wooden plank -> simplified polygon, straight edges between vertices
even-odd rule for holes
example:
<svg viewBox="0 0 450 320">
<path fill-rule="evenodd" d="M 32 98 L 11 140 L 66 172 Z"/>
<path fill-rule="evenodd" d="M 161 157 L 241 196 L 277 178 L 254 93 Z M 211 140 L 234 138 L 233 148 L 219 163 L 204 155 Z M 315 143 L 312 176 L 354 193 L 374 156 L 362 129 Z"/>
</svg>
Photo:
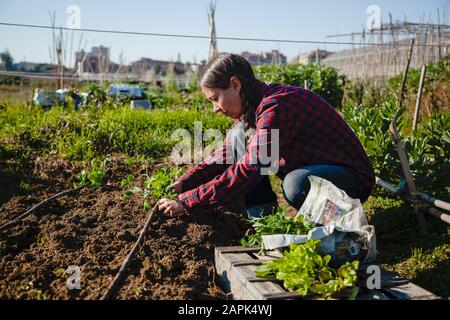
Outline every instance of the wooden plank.
<svg viewBox="0 0 450 320">
<path fill-rule="evenodd" d="M 242 299 L 246 299 L 267 300 L 266 295 L 270 295 L 284 293 L 285 289 L 279 284 L 275 282 L 271 281 L 248 281 L 249 278 L 253 276 L 254 277 L 256 266 L 245 266 L 246 276 L 247 291 L 245 297 Z"/>
<path fill-rule="evenodd" d="M 424 289 L 404 278 L 391 272 L 381 270 L 381 288 L 372 292 L 366 288 L 362 291 L 366 294 L 367 293 L 369 300 L 371 295 L 376 294 L 381 296 L 383 295 L 392 300 L 419 300 L 442 299 L 442 298 Z M 372 264 L 362 264 L 358 274 L 360 289 L 365 284 L 369 275 L 364 271 Z"/>
<path fill-rule="evenodd" d="M 266 252 L 266 255 L 261 255 L 257 253 L 256 254 L 252 254 L 256 257 L 256 259 L 264 261 L 269 261 L 274 259 L 283 257 L 282 253 L 278 251 L 274 250 L 272 251 L 270 251 Z"/>
<path fill-rule="evenodd" d="M 265 300 L 272 300 L 291 299 L 301 299 L 302 297 L 298 294 L 296 292 L 292 292 L 287 291 L 283 292 L 273 293 L 264 294 L 263 296 Z"/>
<path fill-rule="evenodd" d="M 390 272 L 382 272 L 381 286 L 381 290 L 397 299 L 402 300 L 437 300 L 442 298 L 413 283 Z"/>
<path fill-rule="evenodd" d="M 382 288 L 384 292 L 385 292 L 393 296 L 397 300 L 441 300 L 442 298 L 410 282 L 409 283 L 395 287 L 386 288 Z"/>
<path fill-rule="evenodd" d="M 396 286 L 403 285 L 409 282 L 409 280 L 407 280 L 393 273 L 385 271 L 382 271 L 381 276 L 381 287 L 384 288 L 394 287 Z"/>
<path fill-rule="evenodd" d="M 263 263 L 249 255 L 248 253 L 236 251 L 234 251 L 239 253 L 223 253 L 219 250 L 222 248 L 216 248 L 215 253 L 215 262 L 216 270 L 219 275 L 221 282 L 224 287 L 225 291 L 230 292 L 233 299 L 265 300 L 264 294 L 270 294 L 284 292 L 286 291 L 279 285 L 270 281 L 255 281 L 255 271 L 257 264 Z"/>
<path fill-rule="evenodd" d="M 221 252 L 222 253 L 237 253 L 246 252 L 244 253 L 253 252 L 258 252 L 262 249 L 259 247 L 250 247 L 250 248 L 239 246 L 228 246 L 226 247 L 216 247 L 215 249 Z"/>
<path fill-rule="evenodd" d="M 273 279 L 259 278 L 255 276 L 255 271 L 256 267 L 264 262 L 283 256 L 279 251 L 268 251 L 266 256 L 258 255 L 259 248 L 227 247 L 217 247 L 215 250 L 215 266 L 221 282 L 225 290 L 232 299 L 260 300 L 275 299 L 304 299 L 294 292 L 285 290 L 281 283 Z M 364 288 L 360 285 L 360 291 L 357 297 L 358 300 L 420 300 L 443 299 L 428 291 L 393 273 L 381 270 L 381 289 L 375 289 L 371 290 Z M 360 284 L 366 284 L 364 271 L 358 276 L 361 277 Z"/>
<path fill-rule="evenodd" d="M 252 260 L 247 259 L 245 260 L 241 260 L 233 261 L 232 264 L 235 267 L 251 265 L 260 265 L 264 262 L 259 260 L 254 259 Z"/>
</svg>

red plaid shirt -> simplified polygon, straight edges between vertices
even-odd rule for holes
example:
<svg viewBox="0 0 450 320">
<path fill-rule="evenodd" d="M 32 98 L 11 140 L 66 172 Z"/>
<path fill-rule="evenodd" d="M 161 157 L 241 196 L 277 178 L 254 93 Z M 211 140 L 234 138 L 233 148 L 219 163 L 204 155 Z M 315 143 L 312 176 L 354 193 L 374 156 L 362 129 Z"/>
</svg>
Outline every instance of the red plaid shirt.
<svg viewBox="0 0 450 320">
<path fill-rule="evenodd" d="M 282 179 L 291 171 L 308 165 L 330 164 L 341 165 L 350 169 L 360 180 L 365 190 L 370 194 L 375 183 L 375 178 L 373 168 L 360 142 L 355 134 L 342 118 L 327 101 L 310 91 L 298 87 L 273 84 L 266 84 L 258 81 L 258 85 L 262 98 L 260 103 L 256 110 L 256 133 L 247 147 L 244 156 L 233 164 L 227 164 L 227 160 L 231 155 L 227 152 L 231 139 L 227 136 L 223 145 L 208 158 L 185 173 L 178 181 L 182 183 L 183 193 L 177 197 L 188 212 L 222 206 L 232 201 L 254 187 L 262 178 L 260 169 L 267 166 L 259 161 L 259 151 L 262 141 L 266 141 L 267 153 L 270 157 L 271 143 L 271 129 L 279 129 L 279 168 L 277 175 Z M 226 159 L 219 163 L 215 160 Z"/>
</svg>

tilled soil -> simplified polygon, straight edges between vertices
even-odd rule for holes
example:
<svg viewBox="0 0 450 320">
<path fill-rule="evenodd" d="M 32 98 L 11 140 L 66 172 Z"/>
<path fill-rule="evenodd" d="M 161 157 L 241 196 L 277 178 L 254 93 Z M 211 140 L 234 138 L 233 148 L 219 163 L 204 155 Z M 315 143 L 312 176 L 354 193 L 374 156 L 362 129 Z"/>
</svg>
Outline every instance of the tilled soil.
<svg viewBox="0 0 450 320">
<path fill-rule="evenodd" d="M 121 179 L 132 173 L 136 178 L 135 185 L 142 184 L 144 172 L 150 174 L 163 164 L 134 163 L 128 166 L 123 158 L 117 157 L 108 164 L 106 185 L 97 189 L 85 188 L 47 203 L 26 219 L 0 232 L 0 299 L 99 299 L 105 292 L 137 238 L 148 214 L 143 209 L 143 199 L 137 194 L 124 198 L 125 189 L 120 186 Z M 115 298 L 124 299 L 221 299 L 227 296 L 217 285 L 214 268 L 214 247 L 219 246 L 238 245 L 248 226 L 239 215 L 217 210 L 200 214 L 170 219 L 161 214 L 155 216 L 139 254 L 133 260 L 126 277 L 115 294 Z M 48 158 L 36 161 L 30 183 L 31 189 L 21 194 L 16 194 L 0 206 L 0 226 L 9 221 L 41 201 L 60 191 L 71 188 L 76 177 L 82 168 L 67 161 Z M 81 272 L 81 289 L 69 289 L 66 283 L 73 276 L 68 266 L 77 266 Z"/>
</svg>

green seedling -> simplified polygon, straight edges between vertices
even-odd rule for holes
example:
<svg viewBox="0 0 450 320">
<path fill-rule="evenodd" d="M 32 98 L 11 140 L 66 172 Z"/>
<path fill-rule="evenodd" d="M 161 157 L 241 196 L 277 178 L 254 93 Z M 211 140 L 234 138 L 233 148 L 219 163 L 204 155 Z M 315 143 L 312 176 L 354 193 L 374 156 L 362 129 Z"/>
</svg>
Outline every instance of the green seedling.
<svg viewBox="0 0 450 320">
<path fill-rule="evenodd" d="M 348 298 L 355 298 L 358 288 L 356 287 L 357 277 L 357 270 L 359 266 L 359 261 L 348 262 L 343 265 L 337 270 L 328 265 L 331 259 L 330 255 L 321 256 L 317 250 L 317 246 L 320 240 L 309 240 L 307 243 L 299 245 L 291 244 L 289 250 L 285 252 L 283 257 L 265 263 L 257 267 L 255 271 L 256 276 L 265 278 L 270 277 L 274 277 L 278 280 L 283 281 L 285 288 L 295 290 L 299 295 L 304 296 L 309 294 L 329 298 L 341 293 L 345 289 L 349 289 Z"/>
<path fill-rule="evenodd" d="M 314 228 L 314 224 L 305 220 L 302 214 L 295 217 L 286 216 L 286 210 L 283 206 L 279 206 L 275 214 L 265 216 L 261 218 L 249 218 L 255 233 L 249 234 L 251 230 L 247 231 L 246 235 L 241 241 L 241 245 L 248 247 L 260 245 L 263 250 L 262 235 L 282 234 L 292 234 L 296 235 L 307 234 L 310 230 Z"/>
<path fill-rule="evenodd" d="M 134 180 L 135 179 L 133 175 L 129 174 L 126 178 L 122 179 L 120 184 L 121 186 L 121 187 L 125 188 L 129 186 Z"/>
<path fill-rule="evenodd" d="M 103 185 L 106 174 L 106 169 L 107 163 L 109 159 L 100 160 L 99 158 L 94 158 L 91 162 L 91 170 L 83 169 L 78 177 L 78 181 L 75 185 L 75 187 L 90 187 L 97 188 Z"/>
<path fill-rule="evenodd" d="M 151 206 L 148 199 L 151 195 L 153 199 L 158 200 L 162 198 L 167 198 L 172 199 L 176 197 L 176 194 L 173 193 L 170 186 L 173 182 L 183 174 L 184 170 L 177 168 L 162 168 L 150 177 L 146 175 L 143 188 L 135 187 L 130 189 L 125 192 L 125 198 L 127 198 L 131 195 L 137 193 L 142 193 L 143 207 L 144 211 L 148 211 Z"/>
<path fill-rule="evenodd" d="M 144 182 L 145 186 L 150 189 L 153 197 L 158 199 L 165 198 L 174 198 L 177 196 L 171 191 L 170 185 L 178 178 L 184 173 L 183 169 L 175 168 L 162 168 L 156 173 L 150 177 L 147 178 Z"/>
</svg>

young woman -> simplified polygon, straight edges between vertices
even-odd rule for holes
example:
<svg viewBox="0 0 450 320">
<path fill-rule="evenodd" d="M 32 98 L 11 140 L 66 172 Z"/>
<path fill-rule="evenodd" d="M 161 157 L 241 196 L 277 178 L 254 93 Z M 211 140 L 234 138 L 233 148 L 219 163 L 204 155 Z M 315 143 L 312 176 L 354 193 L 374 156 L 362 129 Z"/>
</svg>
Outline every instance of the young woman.
<svg viewBox="0 0 450 320">
<path fill-rule="evenodd" d="M 283 181 L 282 186 L 283 194 L 288 203 L 297 209 L 301 208 L 310 188 L 308 176 L 313 175 L 328 180 L 354 198 L 358 198 L 363 202 L 369 197 L 376 182 L 372 166 L 361 144 L 353 131 L 327 101 L 310 91 L 298 87 L 275 84 L 266 84 L 256 79 L 249 63 L 239 55 L 225 54 L 213 59 L 207 66 L 201 80 L 201 87 L 205 97 L 213 103 L 214 112 L 222 113 L 238 121 L 242 119 L 247 129 L 252 128 L 256 131 L 244 155 L 231 165 L 228 161 L 216 161 L 225 159 L 229 156 L 226 152 L 231 140 L 226 139 L 224 145 L 213 153 L 210 157 L 187 172 L 172 185 L 175 192 L 179 194 L 177 200 L 162 199 L 158 203 L 159 210 L 171 216 L 175 216 L 226 205 L 238 199 L 243 199 L 248 215 L 259 216 L 271 213 L 277 198 L 271 187 L 268 175 L 263 175 L 261 170 L 269 166 L 261 160 L 261 140 L 269 154 L 273 143 L 277 142 L 278 153 L 277 174 Z M 278 129 L 278 141 L 274 137 L 274 129 Z"/>
</svg>

